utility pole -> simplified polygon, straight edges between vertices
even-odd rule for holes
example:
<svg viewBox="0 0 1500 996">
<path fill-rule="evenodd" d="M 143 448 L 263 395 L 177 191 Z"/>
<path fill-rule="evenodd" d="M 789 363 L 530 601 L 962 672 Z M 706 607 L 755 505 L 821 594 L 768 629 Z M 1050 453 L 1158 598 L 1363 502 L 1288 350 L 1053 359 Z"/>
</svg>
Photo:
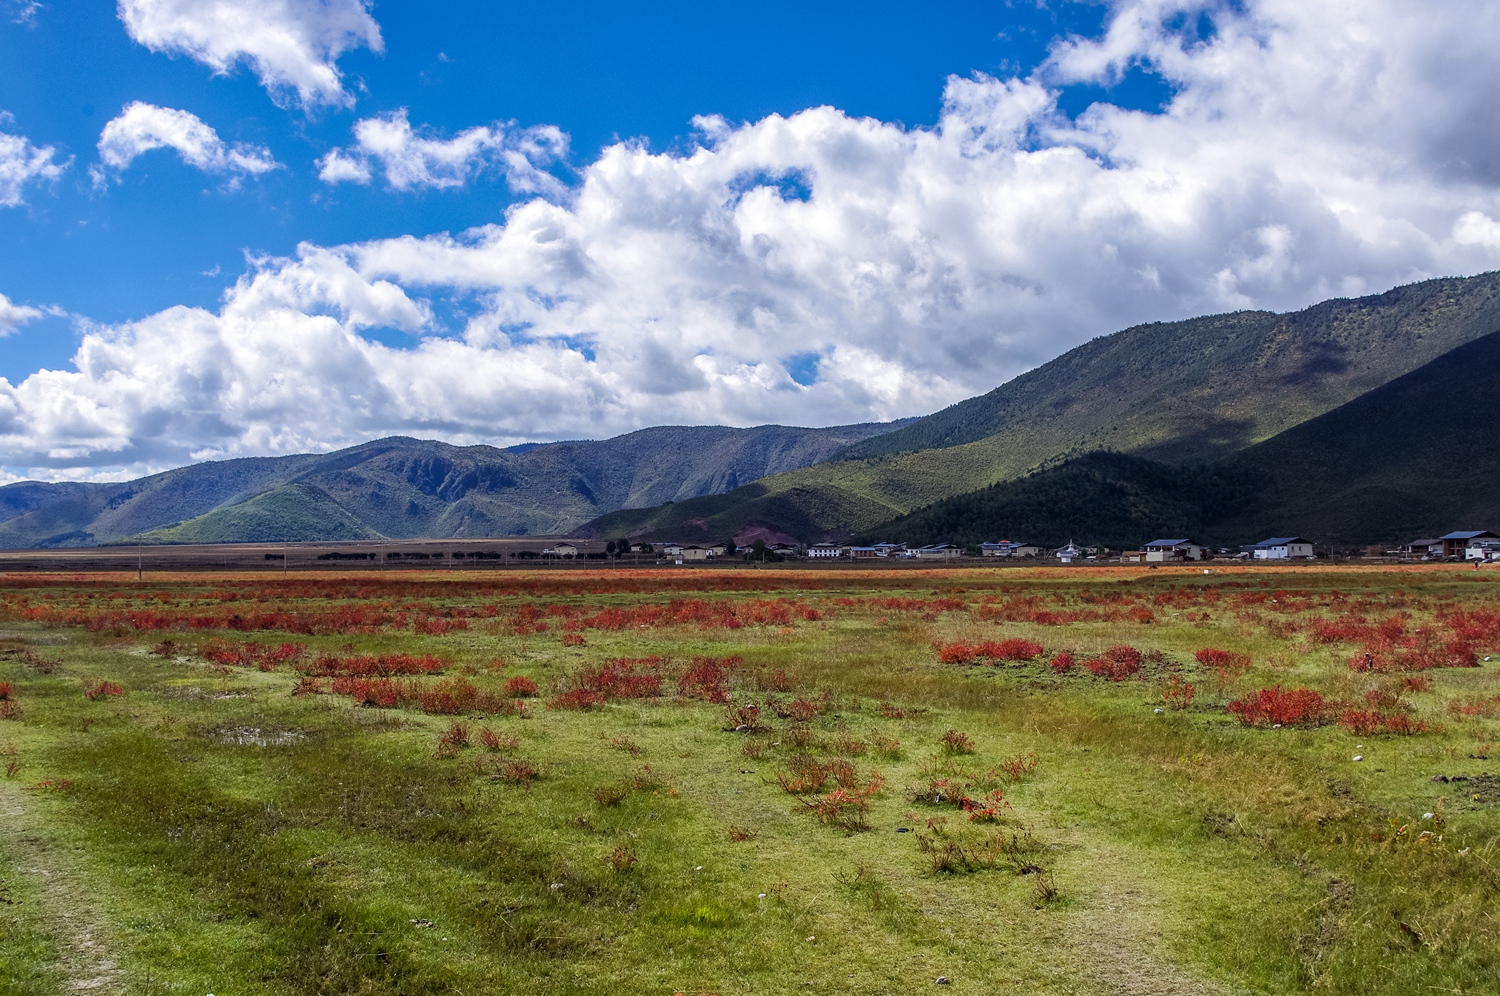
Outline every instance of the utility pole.
<svg viewBox="0 0 1500 996">
<path fill-rule="evenodd" d="M 142 554 L 141 544 L 138 542 L 137 548 L 138 558 L 138 582 L 142 581 L 143 577 Z"/>
</svg>

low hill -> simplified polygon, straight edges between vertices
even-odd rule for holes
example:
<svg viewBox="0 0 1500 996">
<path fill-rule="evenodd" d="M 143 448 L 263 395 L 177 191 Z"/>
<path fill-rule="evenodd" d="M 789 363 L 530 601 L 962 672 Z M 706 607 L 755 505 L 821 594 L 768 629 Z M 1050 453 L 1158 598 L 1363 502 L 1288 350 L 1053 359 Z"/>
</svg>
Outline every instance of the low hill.
<svg viewBox="0 0 1500 996">
<path fill-rule="evenodd" d="M 1388 544 L 1457 529 L 1500 527 L 1500 451 L 1490 443 L 1500 420 L 1500 332 L 1462 346 L 1346 404 L 1214 464 L 1173 465 L 1121 454 L 1090 454 L 1021 478 L 950 498 L 878 526 L 865 537 L 920 544 L 947 541 L 970 545 L 1004 536 L 1055 546 L 1070 540 L 1123 549 L 1166 535 L 1190 535 L 1211 543 L 1234 546 L 1276 535 L 1298 535 L 1337 545 Z"/>
<path fill-rule="evenodd" d="M 638 535 L 650 538 L 719 538 L 758 528 L 779 530 L 803 540 L 843 538 L 940 500 L 1020 477 L 1087 452 L 1114 451 L 1170 464 L 1216 461 L 1338 407 L 1500 327 L 1500 273 L 1473 277 L 1430 280 L 1366 298 L 1333 300 L 1287 315 L 1249 312 L 1135 327 L 1085 344 L 994 390 L 890 433 L 850 446 L 842 458 L 766 479 L 719 497 L 610 515 L 588 527 L 600 535 Z"/>
<path fill-rule="evenodd" d="M 0 488 L 0 547 L 79 545 L 141 538 L 151 542 L 229 542 L 255 539 L 302 540 L 385 536 L 395 538 L 562 534 L 607 511 L 701 496 L 826 459 L 850 444 L 907 423 L 896 422 L 813 429 L 777 426 L 743 429 L 715 426 L 650 428 L 611 439 L 527 445 L 506 449 L 392 437 L 331 453 L 207 462 L 120 484 L 44 484 L 25 482 Z"/>
</svg>

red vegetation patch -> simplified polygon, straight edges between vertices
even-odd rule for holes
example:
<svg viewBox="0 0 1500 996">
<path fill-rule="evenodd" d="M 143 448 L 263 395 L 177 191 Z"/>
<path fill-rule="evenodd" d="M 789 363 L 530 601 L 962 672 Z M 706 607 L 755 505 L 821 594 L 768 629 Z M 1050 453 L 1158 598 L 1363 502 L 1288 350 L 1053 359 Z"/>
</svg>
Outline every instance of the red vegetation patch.
<svg viewBox="0 0 1500 996">
<path fill-rule="evenodd" d="M 729 692 L 726 683 L 744 659 L 738 656 L 718 658 L 696 655 L 677 683 L 678 693 L 684 697 L 697 699 L 714 704 L 721 704 L 729 700 Z"/>
<path fill-rule="evenodd" d="M 15 690 L 11 684 L 4 682 L 0 682 L 0 701 L 8 701 L 15 699 Z"/>
<path fill-rule="evenodd" d="M 1325 721 L 1332 707 L 1318 692 L 1305 688 L 1286 690 L 1276 687 L 1260 689 L 1242 698 L 1230 702 L 1227 708 L 1230 713 L 1237 715 L 1243 724 L 1253 726 L 1272 724 L 1285 726 L 1316 725 Z"/>
<path fill-rule="evenodd" d="M 447 660 L 430 655 L 415 656 L 408 654 L 384 654 L 380 655 L 363 655 L 346 657 L 322 656 L 308 664 L 298 666 L 298 670 L 307 675 L 323 677 L 383 677 L 432 675 L 441 673 L 450 664 Z"/>
<path fill-rule="evenodd" d="M 281 664 L 299 660 L 307 649 L 302 643 L 282 643 L 274 647 L 252 642 L 237 644 L 223 639 L 211 639 L 200 647 L 199 654 L 212 663 L 229 666 L 254 666 L 263 671 L 271 671 Z M 170 656 L 175 648 L 171 641 L 164 641 L 152 652 L 162 656 Z"/>
<path fill-rule="evenodd" d="M 1164 702 L 1171 708 L 1175 710 L 1185 710 L 1190 706 L 1196 694 L 1195 685 L 1185 682 L 1179 675 L 1171 675 L 1162 693 Z"/>
<path fill-rule="evenodd" d="M 539 690 L 536 682 L 529 677 L 522 675 L 516 675 L 507 679 L 502 686 L 505 695 L 515 698 L 522 698 L 535 697 Z"/>
<path fill-rule="evenodd" d="M 1049 663 L 1049 665 L 1054 672 L 1063 673 L 1069 671 L 1075 665 L 1075 660 L 1073 654 L 1065 651 L 1055 655 Z"/>
<path fill-rule="evenodd" d="M 973 644 L 962 642 L 943 643 L 935 641 L 932 645 L 942 663 L 972 664 L 981 660 L 998 661 L 1027 661 L 1042 655 L 1043 649 L 1040 644 L 1022 639 L 1008 639 L 1001 641 L 987 641 Z"/>
<path fill-rule="evenodd" d="M 1128 645 L 1118 644 L 1111 647 L 1098 657 L 1084 662 L 1089 671 L 1095 675 L 1116 682 L 1125 680 L 1139 672 L 1141 656 L 1139 651 Z"/>
<path fill-rule="evenodd" d="M 388 678 L 374 678 L 339 676 L 334 678 L 330 688 L 333 693 L 351 696 L 356 705 L 382 708 L 409 707 L 429 714 L 444 715 L 479 713 L 506 715 L 525 715 L 525 704 L 480 689 L 464 679 L 449 679 L 426 685 L 412 681 L 400 681 Z M 317 688 L 306 690 L 317 693 Z"/>
<path fill-rule="evenodd" d="M 1382 733 L 1409 735 L 1427 731 L 1428 727 L 1424 722 L 1412 719 L 1410 715 L 1404 712 L 1387 713 L 1374 709 L 1363 710 L 1355 709 L 1346 709 L 1339 717 L 1339 724 L 1356 735 L 1368 735 Z"/>
<path fill-rule="evenodd" d="M 117 697 L 126 695 L 126 690 L 120 685 L 104 680 L 85 682 L 83 686 L 84 697 L 91 702 L 105 696 Z"/>
<path fill-rule="evenodd" d="M 555 710 L 586 711 L 602 707 L 606 701 L 603 695 L 587 689 L 572 689 L 556 696 L 547 702 L 547 708 Z"/>
</svg>

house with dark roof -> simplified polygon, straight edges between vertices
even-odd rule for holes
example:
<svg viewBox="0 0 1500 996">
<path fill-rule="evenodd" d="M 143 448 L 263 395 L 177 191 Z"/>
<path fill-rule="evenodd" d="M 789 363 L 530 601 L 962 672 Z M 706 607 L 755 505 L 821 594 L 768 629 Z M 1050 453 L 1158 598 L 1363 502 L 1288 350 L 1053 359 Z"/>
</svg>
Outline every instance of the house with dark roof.
<svg viewBox="0 0 1500 996">
<path fill-rule="evenodd" d="M 1146 562 L 1197 561 L 1206 558 L 1209 551 L 1207 547 L 1187 538 L 1159 539 L 1144 545 Z"/>
<path fill-rule="evenodd" d="M 1500 539 L 1495 533 L 1485 530 L 1452 531 L 1438 538 L 1442 545 L 1441 556 L 1448 558 L 1462 558 L 1466 556 L 1467 550 L 1474 541 L 1483 540 L 1495 540 Z"/>
<path fill-rule="evenodd" d="M 980 545 L 982 555 L 988 557 L 1035 557 L 1041 552 L 1039 547 L 1022 541 L 1001 540 L 997 542 L 985 542 Z"/>
<path fill-rule="evenodd" d="M 1311 559 L 1315 556 L 1312 542 L 1300 537 L 1275 537 L 1241 548 L 1257 560 L 1302 559 Z"/>
</svg>

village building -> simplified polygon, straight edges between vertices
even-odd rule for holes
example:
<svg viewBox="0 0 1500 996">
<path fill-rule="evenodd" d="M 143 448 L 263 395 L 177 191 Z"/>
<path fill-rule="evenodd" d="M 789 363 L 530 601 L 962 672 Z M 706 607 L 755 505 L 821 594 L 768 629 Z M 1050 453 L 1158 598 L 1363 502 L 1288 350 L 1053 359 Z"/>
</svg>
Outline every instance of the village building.
<svg viewBox="0 0 1500 996">
<path fill-rule="evenodd" d="M 661 545 L 661 552 L 668 558 L 676 558 L 681 557 L 683 548 L 682 544 L 674 542 L 668 542 Z"/>
<path fill-rule="evenodd" d="M 576 558 L 580 553 L 580 549 L 575 545 L 568 543 L 558 543 L 552 547 L 544 549 L 542 552 L 543 556 L 550 556 L 560 558 Z"/>
<path fill-rule="evenodd" d="M 848 556 L 848 547 L 832 543 L 823 542 L 814 544 L 807 548 L 806 554 L 809 558 L 818 559 L 830 559 Z"/>
<path fill-rule="evenodd" d="M 1207 558 L 1208 548 L 1190 539 L 1181 538 L 1179 539 L 1159 539 L 1145 545 L 1145 558 L 1147 562 L 1197 561 Z"/>
<path fill-rule="evenodd" d="M 1471 540 L 1465 550 L 1465 560 L 1472 561 L 1488 561 L 1500 560 L 1500 538 L 1488 538 L 1481 537 Z"/>
<path fill-rule="evenodd" d="M 706 561 L 714 557 L 712 549 L 697 545 L 683 545 L 678 555 L 682 562 L 699 561 Z"/>
<path fill-rule="evenodd" d="M 1085 551 L 1071 541 L 1062 547 L 1052 551 L 1052 556 L 1065 564 L 1070 564 L 1076 560 L 1081 558 L 1085 555 Z"/>
<path fill-rule="evenodd" d="M 1254 560 L 1314 559 L 1313 543 L 1301 537 L 1277 537 L 1264 540 L 1258 543 L 1241 548 L 1250 554 Z"/>
<path fill-rule="evenodd" d="M 1442 546 L 1440 555 L 1445 558 L 1461 558 L 1466 557 L 1469 546 L 1475 541 L 1500 539 L 1496 534 L 1486 530 L 1474 530 L 1472 531 L 1454 531 L 1439 537 Z"/>
<path fill-rule="evenodd" d="M 1442 558 L 1443 540 L 1436 538 L 1420 538 L 1411 541 L 1400 548 L 1400 553 L 1408 557 L 1431 558 Z"/>
<path fill-rule="evenodd" d="M 886 556 L 877 547 L 871 546 L 852 546 L 849 548 L 852 559 L 876 559 Z"/>
<path fill-rule="evenodd" d="M 1001 540 L 997 542 L 986 542 L 981 544 L 981 552 L 982 556 L 1005 557 L 1035 557 L 1041 552 L 1040 548 L 1033 544 L 1017 541 Z"/>
<path fill-rule="evenodd" d="M 962 548 L 953 544 L 945 543 L 940 543 L 919 547 L 914 552 L 916 558 L 924 560 L 952 560 L 961 557 L 964 552 Z"/>
</svg>

